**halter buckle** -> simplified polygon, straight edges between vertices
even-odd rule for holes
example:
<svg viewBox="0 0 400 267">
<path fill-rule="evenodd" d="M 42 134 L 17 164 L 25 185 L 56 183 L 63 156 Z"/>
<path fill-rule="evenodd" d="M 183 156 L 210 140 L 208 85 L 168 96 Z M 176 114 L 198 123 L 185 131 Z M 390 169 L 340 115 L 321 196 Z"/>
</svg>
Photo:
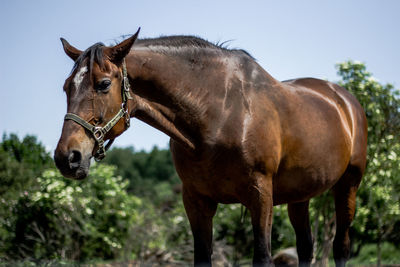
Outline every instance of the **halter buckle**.
<svg viewBox="0 0 400 267">
<path fill-rule="evenodd" d="M 123 78 L 124 88 L 124 90 L 127 92 L 129 92 L 130 88 L 129 81 L 127 77 L 125 75 Z"/>
<path fill-rule="evenodd" d="M 104 136 L 104 134 L 102 130 L 102 127 L 95 127 L 93 133 L 93 135 L 96 141 L 99 142 L 102 140 L 103 140 Z"/>
<path fill-rule="evenodd" d="M 130 100 L 133 99 L 131 95 L 130 94 L 130 87 L 129 80 L 127 76 L 124 76 L 123 79 L 123 93 L 126 99 Z"/>
</svg>

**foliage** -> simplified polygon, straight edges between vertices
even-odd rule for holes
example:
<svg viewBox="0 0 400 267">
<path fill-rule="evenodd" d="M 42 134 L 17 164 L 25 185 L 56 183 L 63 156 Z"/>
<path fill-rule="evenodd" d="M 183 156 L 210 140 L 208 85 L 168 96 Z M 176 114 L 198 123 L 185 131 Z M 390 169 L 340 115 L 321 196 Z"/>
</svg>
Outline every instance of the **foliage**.
<svg viewBox="0 0 400 267">
<path fill-rule="evenodd" d="M 22 192 L 24 188 L 28 188 L 32 177 L 34 177 L 41 173 L 43 169 L 53 165 L 52 159 L 43 146 L 38 142 L 36 137 L 28 135 L 21 140 L 20 141 L 17 135 L 13 134 L 8 135 L 4 134 L 0 146 L 0 197 L 7 198 L 16 192 Z"/>
<path fill-rule="evenodd" d="M 243 206 L 239 204 L 223 205 L 219 204 L 215 218 L 214 216 L 214 239 L 217 241 L 222 241 L 226 246 L 231 247 L 232 255 L 228 255 L 228 257 L 233 263 L 241 265 L 244 259 L 250 260 L 252 258 L 253 244 L 253 236 L 250 216 Z M 287 209 L 286 205 L 283 205 L 274 207 L 273 219 L 271 243 L 273 252 L 277 252 L 282 248 L 292 247 L 295 246 L 295 236 L 294 231 L 290 224 L 287 214 Z"/>
<path fill-rule="evenodd" d="M 129 183 L 114 175 L 114 167 L 106 166 L 95 166 L 91 171 L 91 176 L 86 180 L 79 182 L 67 180 L 54 169 L 48 169 L 40 176 L 35 179 L 39 189 L 27 189 L 19 197 L 16 202 L 8 207 L 9 214 L 2 223 L 1 227 L 12 234 L 4 241 L 7 245 L 1 253 L 11 258 L 27 258 L 42 259 L 62 258 L 78 260 L 97 258 L 109 259 L 127 256 L 130 252 L 124 252 L 126 236 L 132 224 L 140 223 L 140 217 L 135 209 L 141 205 L 141 200 L 126 193 L 125 189 Z"/>
<path fill-rule="evenodd" d="M 191 261 L 192 253 L 192 244 L 190 230 L 180 198 L 174 193 L 171 186 L 167 186 L 165 181 L 155 184 L 153 198 L 140 198 L 128 192 L 129 182 L 116 174 L 116 168 L 105 164 L 91 166 L 90 176 L 82 181 L 67 180 L 53 167 L 51 158 L 35 137 L 27 136 L 20 142 L 17 136 L 12 134 L 4 139 L 0 146 L 0 171 L 3 191 L 0 197 L 0 237 L 0 260 L 22 265 L 30 265 L 29 259 L 51 264 L 51 262 L 71 264 L 71 260 L 78 262 L 99 259 L 137 259 L 143 261 L 163 255 L 165 259 Z M 153 149 L 153 156 L 141 151 L 149 160 L 150 166 L 155 158 L 158 165 L 163 160 L 168 162 L 168 158 L 162 158 L 169 152 Z M 158 176 L 151 176 L 150 179 L 163 180 Z M 173 168 L 171 163 L 165 168 Z M 169 248 L 169 254 L 165 256 L 167 248 Z M 186 249 L 187 254 L 179 253 Z M 139 183 L 134 187 L 140 187 Z M 163 201 L 151 201 L 158 199 Z M 33 154 L 37 151 L 38 155 Z"/>
<path fill-rule="evenodd" d="M 400 161 L 400 144 L 397 136 L 400 131 L 400 106 L 399 91 L 389 84 L 383 85 L 376 80 L 366 69 L 365 64 L 349 61 L 338 65 L 338 72 L 342 77 L 341 85 L 348 89 L 351 93 L 355 95 L 365 110 L 368 122 L 368 162 L 366 172 L 358 194 L 358 210 L 353 234 L 358 252 L 366 241 L 380 245 L 384 241 L 399 240 L 398 228 L 394 233 L 395 222 L 399 221 L 400 211 L 399 205 L 400 177 L 399 167 Z"/>
<path fill-rule="evenodd" d="M 0 146 L 0 259 L 4 253 L 8 253 L 9 246 L 6 240 L 12 240 L 16 233 L 9 230 L 9 217 L 13 207 L 18 204 L 19 199 L 24 196 L 27 189 L 34 190 L 39 187 L 35 182 L 35 177 L 41 173 L 46 168 L 53 166 L 52 160 L 50 156 L 46 151 L 42 144 L 37 141 L 36 137 L 29 135 L 20 140 L 18 136 L 14 134 L 8 135 L 4 134 Z"/>
<path fill-rule="evenodd" d="M 170 152 L 167 150 L 161 150 L 156 147 L 149 153 L 143 151 L 135 152 L 132 146 L 127 148 L 115 148 L 108 152 L 107 156 L 102 163 L 118 166 L 117 173 L 130 181 L 129 192 L 136 195 L 149 197 L 153 199 L 153 201 L 158 200 L 158 196 L 163 197 L 162 194 L 172 195 L 169 187 L 179 184 L 180 182 L 175 170 Z"/>
<path fill-rule="evenodd" d="M 376 252 L 376 244 L 365 244 L 362 248 L 357 258 L 352 259 L 348 262 L 348 266 L 357 266 L 368 265 L 372 266 L 376 264 L 378 260 Z M 400 249 L 396 247 L 393 243 L 386 242 L 382 244 L 382 264 L 396 266 L 400 261 Z"/>
</svg>

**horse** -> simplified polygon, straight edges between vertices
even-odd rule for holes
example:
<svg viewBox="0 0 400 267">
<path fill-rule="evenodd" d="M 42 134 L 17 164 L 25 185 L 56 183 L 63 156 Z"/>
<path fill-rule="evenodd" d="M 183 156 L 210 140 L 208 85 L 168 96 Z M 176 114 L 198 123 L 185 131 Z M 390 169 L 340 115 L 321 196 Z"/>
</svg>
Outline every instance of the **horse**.
<svg viewBox="0 0 400 267">
<path fill-rule="evenodd" d="M 313 78 L 302 78 L 279 82 L 264 70 L 246 50 L 226 48 L 194 36 L 171 36 L 148 39 L 137 39 L 140 29 L 135 34 L 113 46 L 98 43 L 81 52 L 61 37 L 64 51 L 75 63 L 70 75 L 66 80 L 63 88 L 67 97 L 67 110 L 61 134 L 54 156 L 56 165 L 65 178 L 82 179 L 88 175 L 91 158 L 101 160 L 111 142 L 129 127 L 129 119 L 133 116 L 170 136 L 170 148 L 176 170 L 182 182 L 182 198 L 194 239 L 194 265 L 210 266 L 212 250 L 212 222 L 218 204 L 242 203 L 250 212 L 254 241 L 253 265 L 258 266 L 272 266 L 271 249 L 271 233 L 273 205 L 287 204 L 290 221 L 295 231 L 300 266 L 310 266 L 313 255 L 313 244 L 308 211 L 310 199 L 328 190 L 333 192 L 336 214 L 336 233 L 333 245 L 333 252 L 336 266 L 345 266 L 350 251 L 349 228 L 354 217 L 357 191 L 366 166 L 367 122 L 363 109 L 354 96 L 337 84 Z"/>
</svg>

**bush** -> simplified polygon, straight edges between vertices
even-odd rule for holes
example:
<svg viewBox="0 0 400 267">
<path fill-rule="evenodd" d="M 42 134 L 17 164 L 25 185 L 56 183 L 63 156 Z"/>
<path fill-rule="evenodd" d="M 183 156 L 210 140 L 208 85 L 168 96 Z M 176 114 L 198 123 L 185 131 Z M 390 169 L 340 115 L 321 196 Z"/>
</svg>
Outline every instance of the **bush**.
<svg viewBox="0 0 400 267">
<path fill-rule="evenodd" d="M 143 218 L 139 215 L 138 210 L 142 204 L 139 198 L 127 194 L 126 189 L 128 182 L 114 175 L 115 168 L 107 165 L 95 165 L 91 170 L 91 175 L 85 180 L 79 182 L 65 179 L 54 169 L 49 169 L 37 178 L 33 178 L 37 186 L 20 193 L 14 202 L 8 204 L 8 214 L 0 222 L 0 231 L 8 233 L 0 249 L 3 256 L 9 259 L 52 259 L 56 258 L 61 259 L 83 260 L 99 258 L 103 259 L 124 258 L 134 257 L 131 252 L 125 250 L 128 234 L 135 234 L 129 232 L 131 225 L 140 223 Z"/>
<path fill-rule="evenodd" d="M 376 248 L 376 244 L 365 244 L 362 248 L 359 254 L 356 258 L 350 260 L 348 263 L 349 266 L 373 265 L 375 265 L 378 261 L 378 257 Z M 400 250 L 390 243 L 386 242 L 382 244 L 382 253 L 381 258 L 382 264 L 398 264 L 400 261 Z"/>
</svg>

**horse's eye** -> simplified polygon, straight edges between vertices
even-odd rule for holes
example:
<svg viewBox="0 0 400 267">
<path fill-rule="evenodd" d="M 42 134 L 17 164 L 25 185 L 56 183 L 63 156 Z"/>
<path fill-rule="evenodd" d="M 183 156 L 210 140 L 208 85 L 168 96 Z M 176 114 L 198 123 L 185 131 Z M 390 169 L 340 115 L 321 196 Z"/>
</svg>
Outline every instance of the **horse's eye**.
<svg viewBox="0 0 400 267">
<path fill-rule="evenodd" d="M 102 80 L 98 83 L 96 90 L 97 89 L 99 91 L 106 92 L 110 89 L 111 81 L 110 79 L 104 79 Z"/>
</svg>

